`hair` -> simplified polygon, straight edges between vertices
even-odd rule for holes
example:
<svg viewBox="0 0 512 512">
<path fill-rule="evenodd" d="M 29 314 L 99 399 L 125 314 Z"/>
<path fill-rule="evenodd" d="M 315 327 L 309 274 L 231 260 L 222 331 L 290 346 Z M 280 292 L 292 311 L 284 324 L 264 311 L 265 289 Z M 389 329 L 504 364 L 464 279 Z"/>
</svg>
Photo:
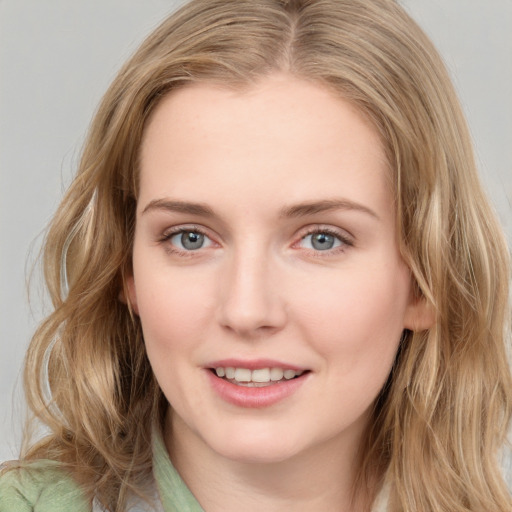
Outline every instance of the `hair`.
<svg viewBox="0 0 512 512">
<path fill-rule="evenodd" d="M 120 71 L 104 97 L 92 123 L 77 174 L 54 217 L 45 240 L 42 264 L 54 309 L 35 333 L 26 358 L 25 385 L 28 403 L 35 417 L 49 427 L 49 434 L 23 451 L 23 460 L 46 458 L 61 461 L 75 476 L 89 496 L 94 495 L 109 510 L 122 510 L 129 493 L 142 493 L 151 468 L 151 432 L 154 422 L 161 422 L 167 405 L 146 357 L 140 321 L 120 298 L 130 271 L 138 191 L 139 151 L 146 122 L 163 96 L 190 83 L 203 82 L 236 88 L 248 87 L 274 72 L 283 72 L 322 85 L 352 104 L 377 127 L 387 153 L 395 197 L 400 250 L 411 271 L 418 300 L 426 300 L 435 313 L 435 326 L 423 332 L 405 331 L 389 380 L 374 404 L 373 416 L 361 449 L 360 485 L 386 476 L 390 483 L 390 511 L 511 511 L 512 501 L 499 468 L 498 457 L 511 417 L 512 383 L 507 357 L 510 267 L 505 239 L 478 179 L 469 132 L 447 71 L 430 40 L 394 0 L 193 0 L 161 23 Z"/>
</svg>

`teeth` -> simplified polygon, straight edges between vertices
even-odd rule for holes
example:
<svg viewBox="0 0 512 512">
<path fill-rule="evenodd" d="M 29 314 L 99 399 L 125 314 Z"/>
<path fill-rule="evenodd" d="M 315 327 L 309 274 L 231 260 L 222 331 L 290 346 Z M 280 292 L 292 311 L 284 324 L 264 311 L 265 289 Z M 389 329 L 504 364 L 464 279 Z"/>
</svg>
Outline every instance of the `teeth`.
<svg viewBox="0 0 512 512">
<path fill-rule="evenodd" d="M 270 370 L 269 368 L 266 368 L 262 369 L 252 370 L 251 380 L 254 382 L 262 383 L 271 381 L 270 380 Z"/>
<path fill-rule="evenodd" d="M 272 368 L 270 371 L 270 379 L 273 381 L 278 381 L 282 379 L 283 379 L 284 373 L 284 371 L 280 368 Z"/>
<path fill-rule="evenodd" d="M 302 375 L 303 371 L 297 371 L 290 369 L 283 370 L 282 368 L 264 368 L 252 370 L 244 368 L 225 367 L 217 367 L 215 370 L 217 376 L 222 378 L 224 377 L 229 380 L 233 380 L 239 383 L 244 383 L 244 385 L 252 386 L 254 384 L 259 384 L 293 379 L 294 377 Z"/>
<path fill-rule="evenodd" d="M 251 377 L 251 370 L 242 368 L 237 368 L 235 371 L 234 377 L 237 382 L 249 382 L 252 380 Z"/>
</svg>

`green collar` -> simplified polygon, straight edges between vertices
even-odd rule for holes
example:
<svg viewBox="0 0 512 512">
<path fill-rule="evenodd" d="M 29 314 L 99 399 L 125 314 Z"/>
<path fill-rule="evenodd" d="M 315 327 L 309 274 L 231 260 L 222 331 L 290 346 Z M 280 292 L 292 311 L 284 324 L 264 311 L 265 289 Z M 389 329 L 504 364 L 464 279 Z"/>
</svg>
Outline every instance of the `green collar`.
<svg viewBox="0 0 512 512">
<path fill-rule="evenodd" d="M 184 482 L 172 464 L 169 457 L 162 437 L 160 432 L 153 432 L 153 469 L 155 478 L 162 503 L 165 512 L 204 512 L 204 511 Z"/>
</svg>

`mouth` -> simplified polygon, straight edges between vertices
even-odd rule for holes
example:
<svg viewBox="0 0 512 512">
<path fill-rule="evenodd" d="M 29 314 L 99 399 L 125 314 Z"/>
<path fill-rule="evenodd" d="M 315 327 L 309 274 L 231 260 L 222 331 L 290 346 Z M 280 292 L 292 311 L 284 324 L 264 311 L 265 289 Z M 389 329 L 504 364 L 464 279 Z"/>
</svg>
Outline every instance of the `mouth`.
<svg viewBox="0 0 512 512">
<path fill-rule="evenodd" d="M 266 387 L 281 384 L 296 379 L 309 372 L 309 370 L 296 370 L 288 368 L 274 367 L 270 367 L 253 369 L 238 367 L 227 366 L 227 367 L 220 366 L 208 369 L 219 378 L 237 386 L 248 387 Z"/>
<path fill-rule="evenodd" d="M 259 409 L 272 406 L 287 400 L 297 393 L 309 380 L 312 370 L 269 359 L 249 360 L 225 359 L 210 362 L 205 368 L 212 390 L 224 401 L 237 407 L 246 408 L 255 408 Z"/>
</svg>

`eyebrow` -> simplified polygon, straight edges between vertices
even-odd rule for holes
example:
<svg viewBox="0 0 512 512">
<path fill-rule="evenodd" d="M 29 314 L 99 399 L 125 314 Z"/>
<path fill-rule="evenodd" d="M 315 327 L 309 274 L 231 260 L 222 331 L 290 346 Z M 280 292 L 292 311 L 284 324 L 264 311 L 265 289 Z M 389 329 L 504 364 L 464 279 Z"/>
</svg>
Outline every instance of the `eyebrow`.
<svg viewBox="0 0 512 512">
<path fill-rule="evenodd" d="M 326 200 L 300 203 L 298 204 L 283 208 L 280 213 L 280 217 L 286 217 L 290 218 L 302 217 L 330 211 L 337 210 L 353 210 L 367 214 L 376 219 L 379 220 L 379 216 L 371 209 L 361 204 L 345 199 L 328 199 Z"/>
<path fill-rule="evenodd" d="M 182 213 L 206 217 L 212 217 L 215 215 L 212 209 L 205 204 L 199 203 L 180 201 L 165 199 L 157 199 L 149 202 L 142 212 L 142 214 L 155 210 L 159 210 Z"/>
<path fill-rule="evenodd" d="M 295 218 L 308 216 L 330 211 L 339 210 L 349 210 L 358 211 L 366 214 L 379 220 L 379 216 L 374 211 L 367 207 L 358 203 L 344 199 L 328 199 L 326 200 L 298 203 L 300 204 L 284 207 L 279 214 L 279 218 Z M 201 203 L 172 200 L 163 198 L 153 200 L 148 203 L 142 212 L 142 215 L 151 211 L 165 211 L 181 213 L 211 218 L 215 216 L 215 212 L 208 205 Z"/>
</svg>

